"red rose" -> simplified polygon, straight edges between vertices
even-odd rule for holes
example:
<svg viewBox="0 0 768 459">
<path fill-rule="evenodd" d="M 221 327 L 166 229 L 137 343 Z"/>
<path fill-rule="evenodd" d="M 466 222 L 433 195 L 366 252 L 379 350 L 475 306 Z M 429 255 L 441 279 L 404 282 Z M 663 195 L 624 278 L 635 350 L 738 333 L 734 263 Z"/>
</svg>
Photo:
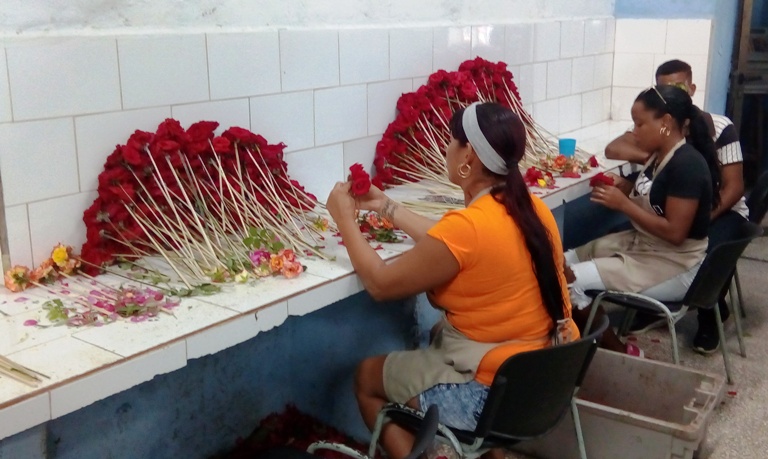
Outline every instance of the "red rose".
<svg viewBox="0 0 768 459">
<path fill-rule="evenodd" d="M 595 155 L 593 155 L 589 158 L 588 162 L 589 166 L 595 168 L 593 167 L 598 167 L 599 164 L 597 159 Z"/>
<path fill-rule="evenodd" d="M 350 174 L 349 179 L 352 183 L 351 188 L 352 195 L 358 196 L 366 194 L 370 190 L 371 183 L 369 174 L 365 171 L 363 166 L 359 163 L 354 163 L 350 168 Z"/>
<path fill-rule="evenodd" d="M 614 186 L 614 181 L 612 177 L 606 175 L 602 172 L 600 172 L 591 178 L 589 183 L 590 187 L 594 187 L 604 185 L 610 186 Z"/>
</svg>

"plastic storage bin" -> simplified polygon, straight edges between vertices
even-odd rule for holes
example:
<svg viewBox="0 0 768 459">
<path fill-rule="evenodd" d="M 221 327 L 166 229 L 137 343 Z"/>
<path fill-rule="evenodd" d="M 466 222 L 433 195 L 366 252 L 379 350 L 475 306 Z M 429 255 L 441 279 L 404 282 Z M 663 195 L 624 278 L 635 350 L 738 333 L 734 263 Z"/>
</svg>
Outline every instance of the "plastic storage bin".
<svg viewBox="0 0 768 459">
<path fill-rule="evenodd" d="M 594 459 L 693 459 L 705 436 L 709 420 L 722 398 L 725 388 L 725 377 L 671 364 L 637 358 L 614 352 L 598 349 L 577 397 L 577 402 L 588 458 Z M 538 439 L 519 443 L 515 449 L 535 457 L 557 459 L 579 459 L 578 447 L 570 411 L 552 432 Z"/>
</svg>

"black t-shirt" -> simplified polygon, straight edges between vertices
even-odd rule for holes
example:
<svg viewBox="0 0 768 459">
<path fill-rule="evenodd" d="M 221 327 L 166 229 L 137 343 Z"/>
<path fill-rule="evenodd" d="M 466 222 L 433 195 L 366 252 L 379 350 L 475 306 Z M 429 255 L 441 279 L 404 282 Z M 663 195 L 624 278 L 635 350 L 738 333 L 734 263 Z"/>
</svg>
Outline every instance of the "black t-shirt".
<svg viewBox="0 0 768 459">
<path fill-rule="evenodd" d="M 683 144 L 675 153 L 664 168 L 654 178 L 652 166 L 648 167 L 638 178 L 635 183 L 635 191 L 640 194 L 646 194 L 650 191 L 650 203 L 657 215 L 664 216 L 667 196 L 691 199 L 698 199 L 698 206 L 688 236 L 693 239 L 702 239 L 707 236 L 710 220 L 710 214 L 712 207 L 712 189 L 711 176 L 705 159 L 691 144 Z"/>
</svg>

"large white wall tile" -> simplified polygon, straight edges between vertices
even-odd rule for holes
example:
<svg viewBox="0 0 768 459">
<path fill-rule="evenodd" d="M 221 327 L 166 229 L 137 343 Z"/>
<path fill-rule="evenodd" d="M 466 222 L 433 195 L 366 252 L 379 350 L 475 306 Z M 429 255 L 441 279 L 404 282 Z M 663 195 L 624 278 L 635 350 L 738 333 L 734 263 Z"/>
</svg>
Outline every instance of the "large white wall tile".
<svg viewBox="0 0 768 459">
<path fill-rule="evenodd" d="M 114 39 L 104 38 L 70 38 L 55 40 L 44 40 L 6 48 L 14 120 L 48 118 L 121 109 L 116 43 Z"/>
<path fill-rule="evenodd" d="M 472 27 L 472 58 L 479 57 L 492 62 L 504 61 L 505 57 L 505 26 L 491 25 L 485 25 L 481 26 L 476 26 Z"/>
<path fill-rule="evenodd" d="M 639 87 L 630 88 L 620 87 L 612 87 L 611 110 L 611 120 L 631 120 L 631 108 L 638 94 L 645 88 Z"/>
<path fill-rule="evenodd" d="M 210 81 L 210 99 L 221 99 L 252 96 L 279 92 L 281 88 L 279 42 L 277 30 L 247 33 L 215 33 L 207 35 L 208 68 Z"/>
<path fill-rule="evenodd" d="M 545 129 L 551 133 L 556 135 L 560 132 L 559 127 L 559 101 L 555 99 L 535 103 L 532 114 L 535 120 Z"/>
<path fill-rule="evenodd" d="M 534 62 L 540 62 L 558 59 L 560 56 L 560 22 L 555 21 L 534 24 Z"/>
<path fill-rule="evenodd" d="M 592 56 L 588 56 L 574 59 L 572 66 L 572 84 L 571 89 L 573 93 L 580 93 L 592 90 L 594 85 L 595 58 Z"/>
<path fill-rule="evenodd" d="M 11 102 L 10 95 L 10 90 L 8 78 L 8 71 L 6 63 L 6 53 L 4 48 L 0 48 L 0 122 L 7 122 L 12 120 Z"/>
<path fill-rule="evenodd" d="M 281 66 L 282 91 L 288 91 L 335 86 L 339 84 L 339 59 L 338 32 L 334 30 L 279 30 Z"/>
<path fill-rule="evenodd" d="M 627 53 L 616 53 L 614 57 L 613 76 L 613 86 L 637 86 L 635 87 L 649 86 L 654 83 L 654 76 L 655 72 L 654 61 L 654 56 L 651 54 Z"/>
<path fill-rule="evenodd" d="M 519 89 L 521 97 L 524 103 L 534 103 L 547 99 L 547 63 L 535 63 L 537 64 L 522 65 L 520 68 L 520 78 L 515 80 Z"/>
<path fill-rule="evenodd" d="M 611 53 L 615 51 L 616 39 L 616 18 L 608 18 L 606 21 L 606 36 L 605 47 L 603 52 Z"/>
<path fill-rule="evenodd" d="M 345 172 L 348 171 L 350 166 L 356 163 L 362 164 L 368 173 L 372 175 L 374 171 L 373 162 L 375 155 L 376 144 L 381 140 L 381 136 L 371 136 L 365 138 L 344 142 L 343 147 L 343 167 Z"/>
<path fill-rule="evenodd" d="M 316 90 L 314 96 L 315 144 L 319 146 L 367 136 L 367 90 L 366 85 L 356 85 L 320 90 Z"/>
<path fill-rule="evenodd" d="M 290 153 L 285 155 L 285 160 L 288 165 L 288 173 L 291 178 L 299 181 L 306 190 L 316 196 L 319 201 L 325 202 L 331 190 L 337 181 L 345 180 L 347 174 L 344 168 L 343 147 L 342 143 L 323 147 Z"/>
<path fill-rule="evenodd" d="M 205 36 L 200 35 L 147 36 L 118 38 L 118 47 L 120 63 L 120 71 L 124 108 L 128 109 L 194 102 L 209 100 L 209 82 Z"/>
<path fill-rule="evenodd" d="M 469 59 L 471 55 L 472 39 L 472 28 L 468 26 L 466 27 L 441 27 L 433 29 L 433 71 L 441 70 L 450 71 L 448 72 L 457 70 L 460 64 Z"/>
<path fill-rule="evenodd" d="M 133 110 L 85 116 L 75 118 L 75 127 L 77 147 L 77 154 L 80 184 L 80 191 L 96 190 L 98 185 L 98 175 L 104 170 L 104 163 L 108 155 L 114 151 L 116 145 L 123 145 L 135 130 L 155 132 L 158 125 L 165 119 L 171 116 L 170 107 L 158 107 L 147 109 Z"/>
<path fill-rule="evenodd" d="M 603 53 L 605 51 L 606 45 L 607 32 L 606 31 L 607 23 L 606 19 L 591 19 L 585 21 L 584 38 L 584 54 L 587 55 Z"/>
<path fill-rule="evenodd" d="M 33 259 L 35 266 L 50 256 L 51 250 L 56 244 L 61 243 L 73 246 L 77 251 L 86 240 L 86 228 L 81 215 L 93 202 L 97 196 L 96 191 L 91 191 L 37 202 L 29 204 L 29 226 L 31 238 Z"/>
<path fill-rule="evenodd" d="M 33 266 L 32 252 L 28 220 L 27 205 L 24 204 L 15 206 L 7 206 L 5 210 L 6 226 L 8 238 L 10 260 L 12 265 L 16 265 Z"/>
<path fill-rule="evenodd" d="M 571 94 L 572 66 L 572 59 L 565 59 L 547 63 L 547 99 L 552 99 Z"/>
<path fill-rule="evenodd" d="M 372 83 L 368 85 L 367 90 L 368 124 L 367 129 L 368 135 L 373 135 L 382 134 L 390 123 L 394 120 L 397 112 L 396 107 L 396 102 L 403 93 L 407 93 L 412 91 L 412 80 L 408 79 L 402 80 L 394 80 L 378 83 Z"/>
<path fill-rule="evenodd" d="M 314 100 L 312 91 L 305 91 L 266 96 L 255 97 L 250 99 L 251 126 L 252 131 L 263 136 L 272 143 L 284 142 L 287 146 L 285 152 L 309 148 L 314 146 Z"/>
<path fill-rule="evenodd" d="M 665 53 L 673 55 L 680 54 L 686 55 L 693 54 L 699 54 L 706 55 L 709 53 L 712 22 L 708 19 L 671 19 L 667 21 L 667 31 Z"/>
<path fill-rule="evenodd" d="M 248 129 L 250 125 L 249 104 L 249 99 L 244 98 L 240 99 L 236 99 L 171 106 L 172 117 L 178 120 L 182 126 L 186 129 L 195 122 L 202 121 L 216 121 L 220 123 L 215 133 L 219 134 L 225 130 L 233 126 L 242 127 Z"/>
<path fill-rule="evenodd" d="M 428 81 L 429 76 L 424 76 L 420 77 L 417 77 L 412 79 L 412 87 L 414 91 L 415 91 L 422 86 L 426 85 Z"/>
<path fill-rule="evenodd" d="M 613 91 L 611 87 L 602 89 L 603 95 L 603 104 L 602 115 L 603 119 L 611 119 L 611 113 L 612 95 Z"/>
<path fill-rule="evenodd" d="M 389 76 L 389 32 L 385 29 L 347 29 L 339 31 L 340 84 L 344 85 L 386 80 Z"/>
<path fill-rule="evenodd" d="M 506 62 L 510 65 L 527 64 L 533 62 L 534 52 L 534 25 L 529 23 L 516 24 L 508 25 L 506 29 Z"/>
<path fill-rule="evenodd" d="M 432 29 L 423 29 L 393 29 L 389 31 L 390 37 L 390 79 L 427 76 L 432 73 L 433 39 Z"/>
<path fill-rule="evenodd" d="M 566 132 L 578 129 L 582 127 L 582 99 L 581 95 L 574 95 L 572 96 L 564 97 L 558 100 L 559 106 L 559 132 Z"/>
<path fill-rule="evenodd" d="M 561 33 L 560 56 L 561 58 L 570 57 L 577 57 L 584 54 L 585 32 L 585 24 L 583 20 L 577 20 L 573 21 L 565 21 L 561 23 Z"/>
<path fill-rule="evenodd" d="M 620 19 L 616 20 L 615 39 L 615 51 L 618 53 L 663 53 L 665 48 L 667 27 L 667 21 L 662 19 Z"/>
<path fill-rule="evenodd" d="M 0 125 L 0 168 L 2 175 L 5 206 L 9 206 L 41 200 L 63 195 L 76 193 L 79 189 L 73 120 L 69 117 L 60 119 L 36 121 Z"/>
<path fill-rule="evenodd" d="M 613 64 L 614 54 L 602 54 L 595 57 L 594 86 L 596 88 L 603 88 L 612 86 L 613 76 Z"/>
<path fill-rule="evenodd" d="M 604 111 L 604 105 L 603 96 L 604 90 L 601 89 L 584 93 L 582 96 L 582 102 L 581 106 L 582 110 L 581 117 L 583 126 L 590 126 L 598 123 L 604 121 L 607 117 Z"/>
</svg>

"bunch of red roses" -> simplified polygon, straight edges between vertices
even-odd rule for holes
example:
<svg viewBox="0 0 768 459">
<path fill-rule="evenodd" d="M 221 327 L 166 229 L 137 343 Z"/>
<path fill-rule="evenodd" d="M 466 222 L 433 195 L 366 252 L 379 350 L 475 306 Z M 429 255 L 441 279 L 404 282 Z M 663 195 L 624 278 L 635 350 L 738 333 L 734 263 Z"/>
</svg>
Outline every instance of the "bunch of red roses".
<svg viewBox="0 0 768 459">
<path fill-rule="evenodd" d="M 377 145 L 374 163 L 377 172 L 372 182 L 378 186 L 438 177 L 444 174 L 443 152 L 450 140 L 449 122 L 454 112 L 476 101 L 494 101 L 524 114 L 523 120 L 531 119 L 522 109 L 518 90 L 505 63 L 493 63 L 478 57 L 461 64 L 458 71 L 450 72 L 439 70 L 429 77 L 427 83 L 414 92 L 402 94 L 396 105 L 398 116 L 388 127 Z"/>
<path fill-rule="evenodd" d="M 161 123 L 155 133 L 136 130 L 124 145 L 118 145 L 106 160 L 103 172 L 98 177 L 98 197 L 84 213 L 87 239 L 81 250 L 81 258 L 87 264 L 83 268 L 95 273 L 100 267 L 113 263 L 118 255 L 129 254 L 137 256 L 168 250 L 190 258 L 199 258 L 200 254 L 220 259 L 232 242 L 220 240 L 223 234 L 233 234 L 235 242 L 245 236 L 250 227 L 276 227 L 287 224 L 292 215 L 302 214 L 316 207 L 316 198 L 305 191 L 299 183 L 289 178 L 283 158 L 284 144 L 272 145 L 263 137 L 243 128 L 233 126 L 216 137 L 217 122 L 201 121 L 184 130 L 178 121 L 169 118 Z M 200 244 L 199 253 L 193 253 L 189 247 Z M 229 262 L 213 260 L 212 264 L 224 266 Z"/>
</svg>

